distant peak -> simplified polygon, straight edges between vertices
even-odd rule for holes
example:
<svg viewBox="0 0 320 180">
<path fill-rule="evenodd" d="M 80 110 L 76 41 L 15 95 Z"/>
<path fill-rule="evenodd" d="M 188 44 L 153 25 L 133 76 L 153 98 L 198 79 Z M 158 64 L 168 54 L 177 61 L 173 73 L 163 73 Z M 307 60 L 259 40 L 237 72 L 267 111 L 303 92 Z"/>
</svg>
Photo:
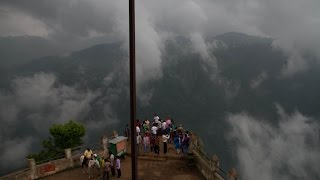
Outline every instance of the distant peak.
<svg viewBox="0 0 320 180">
<path fill-rule="evenodd" d="M 236 32 L 229 32 L 215 37 L 212 39 L 221 41 L 225 43 L 229 46 L 248 45 L 256 44 L 259 43 L 259 44 L 264 43 L 271 43 L 273 40 L 274 39 L 257 36 L 250 35 L 242 33 Z"/>
</svg>

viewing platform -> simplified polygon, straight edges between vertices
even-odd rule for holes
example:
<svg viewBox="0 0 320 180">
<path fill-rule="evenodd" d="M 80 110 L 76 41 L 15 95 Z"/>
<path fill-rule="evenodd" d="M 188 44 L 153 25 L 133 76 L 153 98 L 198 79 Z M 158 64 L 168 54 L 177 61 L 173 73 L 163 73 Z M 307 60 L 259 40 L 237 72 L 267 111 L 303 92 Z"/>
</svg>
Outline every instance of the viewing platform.
<svg viewBox="0 0 320 180">
<path fill-rule="evenodd" d="M 169 144 L 168 149 L 168 153 L 164 155 L 160 146 L 160 154 L 155 154 L 152 152 L 144 153 L 142 147 L 140 148 L 140 152 L 138 156 L 138 179 L 145 180 L 163 180 L 161 179 L 172 180 L 180 179 L 187 180 L 205 180 L 204 176 L 198 171 L 194 163 L 190 164 L 190 163 L 187 157 L 181 154 L 176 154 L 172 144 Z M 49 180 L 63 179 L 74 180 L 88 180 L 88 174 L 83 174 L 81 167 L 77 167 L 69 170 L 42 178 L 40 179 Z M 127 157 L 121 160 L 121 168 L 122 174 L 120 179 L 131 179 L 131 164 L 130 151 Z M 94 169 L 93 171 L 94 177 L 90 179 L 102 179 L 102 174 L 98 178 L 98 174 Z M 110 173 L 110 179 L 118 179 L 116 176 L 112 177 Z"/>
<path fill-rule="evenodd" d="M 232 169 L 227 173 L 219 168 L 219 158 L 215 155 L 211 158 L 208 157 L 203 150 L 202 140 L 197 135 L 190 133 L 190 139 L 189 154 L 177 154 L 172 143 L 168 143 L 168 152 L 164 155 L 163 148 L 163 144 L 160 142 L 160 154 L 156 154 L 153 152 L 144 152 L 142 144 L 140 145 L 137 164 L 138 170 L 138 179 L 145 180 L 172 180 L 176 179 L 191 180 L 239 180 L 236 170 Z M 82 149 L 77 151 L 73 151 L 70 149 L 65 149 L 65 157 L 36 165 L 34 160 L 29 160 L 29 166 L 24 170 L 0 177 L 1 180 L 26 180 L 35 179 L 54 180 L 61 179 L 74 180 L 89 179 L 89 174 L 83 172 L 87 170 L 87 168 L 82 169 L 80 165 L 80 156 L 83 154 Z M 129 147 L 125 158 L 121 159 L 121 179 L 131 179 L 131 153 Z M 102 179 L 102 169 L 100 169 L 100 177 L 96 167 L 90 171 L 93 176 L 91 179 Z M 93 148 L 93 153 L 97 153 L 101 158 L 105 152 L 102 145 L 102 147 Z M 110 179 L 118 179 L 116 175 L 112 177 L 110 172 Z M 128 147 L 130 146 L 130 142 L 128 142 Z"/>
</svg>

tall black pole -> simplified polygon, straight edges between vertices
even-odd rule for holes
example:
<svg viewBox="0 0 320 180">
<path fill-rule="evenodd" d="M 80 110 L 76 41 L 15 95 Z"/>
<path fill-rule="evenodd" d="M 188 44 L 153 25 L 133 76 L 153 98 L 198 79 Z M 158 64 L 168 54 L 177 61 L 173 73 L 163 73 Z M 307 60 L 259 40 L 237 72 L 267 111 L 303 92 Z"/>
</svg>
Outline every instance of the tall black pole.
<svg viewBox="0 0 320 180">
<path fill-rule="evenodd" d="M 135 1 L 133 0 L 129 0 L 129 34 L 130 44 L 129 42 L 130 50 L 130 101 L 130 114 L 131 140 L 131 144 L 132 174 L 132 180 L 136 180 L 138 176 L 137 165 L 136 143 L 136 129 L 135 125 L 136 115 L 136 83 L 135 62 Z"/>
</svg>

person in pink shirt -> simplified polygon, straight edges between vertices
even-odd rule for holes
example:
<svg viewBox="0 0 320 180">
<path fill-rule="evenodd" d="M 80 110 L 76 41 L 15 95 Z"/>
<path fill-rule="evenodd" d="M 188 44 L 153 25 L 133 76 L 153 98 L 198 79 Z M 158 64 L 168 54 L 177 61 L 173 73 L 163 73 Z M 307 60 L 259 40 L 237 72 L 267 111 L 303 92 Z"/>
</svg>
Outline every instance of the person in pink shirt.
<svg viewBox="0 0 320 180">
<path fill-rule="evenodd" d="M 117 155 L 115 163 L 115 167 L 117 171 L 118 178 L 122 177 L 121 176 L 120 162 L 120 157 L 118 156 Z"/>
<path fill-rule="evenodd" d="M 144 150 L 144 152 L 149 152 L 150 143 L 150 139 L 148 135 L 146 134 L 148 133 L 146 133 L 143 138 Z"/>
<path fill-rule="evenodd" d="M 169 117 L 166 121 L 166 123 L 169 127 L 171 124 L 171 119 Z"/>
</svg>

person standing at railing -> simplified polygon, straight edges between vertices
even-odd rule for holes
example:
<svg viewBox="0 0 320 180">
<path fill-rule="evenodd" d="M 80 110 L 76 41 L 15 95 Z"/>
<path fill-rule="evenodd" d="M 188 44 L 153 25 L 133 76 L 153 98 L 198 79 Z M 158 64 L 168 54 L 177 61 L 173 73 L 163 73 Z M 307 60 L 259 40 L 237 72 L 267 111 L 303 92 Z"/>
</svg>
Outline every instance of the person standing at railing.
<svg viewBox="0 0 320 180">
<path fill-rule="evenodd" d="M 182 140 L 182 146 L 183 152 L 186 156 L 188 154 L 189 142 L 189 138 L 187 133 L 184 133 L 184 136 Z"/>
<path fill-rule="evenodd" d="M 173 139 L 176 151 L 177 154 L 180 154 L 180 143 L 181 145 L 180 139 L 178 134 L 175 134 L 174 141 Z"/>
</svg>

